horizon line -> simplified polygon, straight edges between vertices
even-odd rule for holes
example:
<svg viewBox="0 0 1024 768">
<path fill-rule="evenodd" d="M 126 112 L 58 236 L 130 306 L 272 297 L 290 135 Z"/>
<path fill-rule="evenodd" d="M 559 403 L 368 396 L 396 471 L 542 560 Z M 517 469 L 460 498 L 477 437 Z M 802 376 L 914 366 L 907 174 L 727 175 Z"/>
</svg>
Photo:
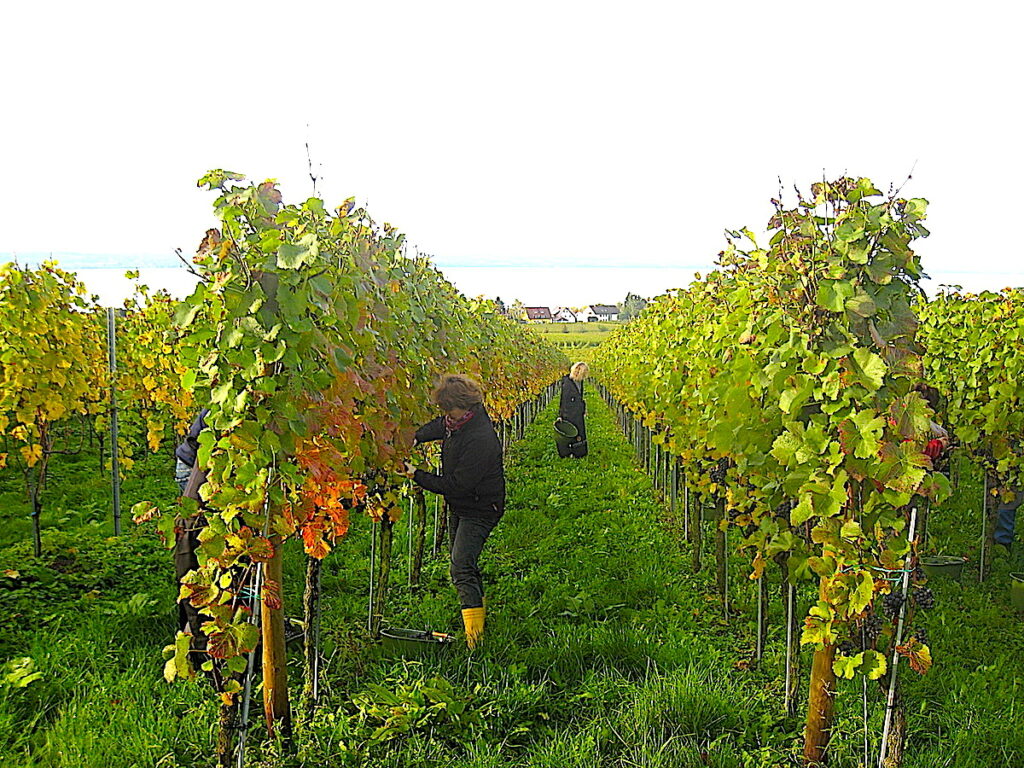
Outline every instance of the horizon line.
<svg viewBox="0 0 1024 768">
<path fill-rule="evenodd" d="M 23 252 L 3 251 L 0 255 L 0 259 L 33 262 L 54 259 L 67 268 L 67 262 L 76 262 L 72 269 L 180 269 L 182 265 L 176 254 L 141 253 L 132 255 L 126 254 L 94 253 L 70 251 Z M 557 269 L 563 268 L 582 269 L 649 269 L 709 271 L 717 268 L 713 262 L 680 264 L 652 263 L 593 263 L 571 262 L 558 264 L 542 263 L 535 261 L 516 263 L 504 261 L 488 263 L 470 263 L 458 261 L 430 260 L 435 268 L 474 269 Z M 932 280 L 937 279 L 931 273 L 940 273 L 944 275 L 970 275 L 974 276 L 997 275 L 1024 275 L 1024 270 L 977 270 L 963 269 L 937 270 L 933 268 L 921 279 Z M 160 260 L 172 262 L 165 265 L 149 266 L 139 264 L 137 260 Z M 83 259 L 104 260 L 108 263 L 94 265 L 78 263 Z"/>
</svg>

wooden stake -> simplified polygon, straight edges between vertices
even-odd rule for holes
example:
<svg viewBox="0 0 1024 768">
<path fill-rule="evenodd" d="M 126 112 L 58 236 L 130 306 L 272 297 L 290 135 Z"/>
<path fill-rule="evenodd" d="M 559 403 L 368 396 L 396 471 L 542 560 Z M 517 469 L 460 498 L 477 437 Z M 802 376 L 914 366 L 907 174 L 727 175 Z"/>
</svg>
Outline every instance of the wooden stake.
<svg viewBox="0 0 1024 768">
<path fill-rule="evenodd" d="M 316 703 L 319 697 L 319 634 L 321 581 L 322 563 L 319 559 L 307 555 L 307 563 L 303 601 L 303 610 L 305 631 L 304 646 L 304 678 L 300 714 L 300 729 L 312 723 Z"/>
<path fill-rule="evenodd" d="M 820 768 L 826 765 L 827 750 L 830 739 L 834 715 L 835 677 L 833 666 L 836 648 L 834 645 L 826 645 L 814 653 L 811 672 L 807 719 L 805 730 L 804 765 L 808 768 Z"/>
<path fill-rule="evenodd" d="M 269 738 L 273 739 L 278 733 L 287 740 L 291 735 L 291 717 L 288 695 L 282 581 L 283 570 L 282 543 L 280 535 L 272 533 L 270 540 L 274 550 L 273 557 L 265 564 L 265 580 L 275 586 L 274 591 L 281 602 L 269 603 L 267 597 L 270 591 L 264 588 L 262 596 L 263 684 L 264 711 Z"/>
</svg>

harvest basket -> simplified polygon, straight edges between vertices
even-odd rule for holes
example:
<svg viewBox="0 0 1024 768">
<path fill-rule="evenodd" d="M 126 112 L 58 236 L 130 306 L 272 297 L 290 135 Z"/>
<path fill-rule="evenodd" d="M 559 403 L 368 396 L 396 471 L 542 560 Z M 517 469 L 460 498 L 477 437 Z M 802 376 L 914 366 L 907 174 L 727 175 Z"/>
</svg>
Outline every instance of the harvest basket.
<svg viewBox="0 0 1024 768">
<path fill-rule="evenodd" d="M 920 564 L 926 575 L 930 578 L 957 580 L 961 578 L 965 561 L 963 557 L 936 555 L 938 556 L 921 557 Z"/>
<path fill-rule="evenodd" d="M 1012 606 L 1018 611 L 1024 612 L 1024 573 L 1020 572 L 1010 573 L 1010 598 Z"/>
<path fill-rule="evenodd" d="M 445 649 L 451 647 L 455 639 L 453 635 L 429 630 L 421 630 L 401 628 L 388 628 L 380 631 L 385 651 L 396 656 L 422 656 L 441 652 Z"/>
<path fill-rule="evenodd" d="M 579 436 L 579 432 L 576 426 L 570 422 L 565 420 L 557 420 L 554 424 L 554 429 L 556 433 L 556 439 L 570 440 Z"/>
</svg>

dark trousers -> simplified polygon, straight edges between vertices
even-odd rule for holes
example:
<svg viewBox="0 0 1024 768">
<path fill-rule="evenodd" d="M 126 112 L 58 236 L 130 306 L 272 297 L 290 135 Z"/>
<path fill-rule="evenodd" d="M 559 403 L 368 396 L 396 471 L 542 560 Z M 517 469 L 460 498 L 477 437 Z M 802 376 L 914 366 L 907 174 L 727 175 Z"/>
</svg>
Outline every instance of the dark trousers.
<svg viewBox="0 0 1024 768">
<path fill-rule="evenodd" d="M 450 544 L 450 573 L 452 582 L 456 589 L 463 609 L 482 607 L 484 591 L 478 561 L 485 542 L 498 521 L 497 519 L 481 519 L 461 516 L 457 511 L 451 511 L 449 518 Z"/>
<path fill-rule="evenodd" d="M 1017 509 L 1024 503 L 1024 492 L 1017 491 L 1010 502 L 1000 502 L 996 510 L 996 525 L 994 533 L 994 541 L 1010 548 L 1013 543 L 1015 530 Z"/>
<path fill-rule="evenodd" d="M 196 551 L 199 545 L 198 534 L 206 524 L 206 520 L 201 515 L 191 518 L 176 518 L 175 523 L 175 534 L 174 561 L 176 581 L 176 589 L 185 575 L 190 571 L 198 569 L 199 565 Z M 178 603 L 178 628 L 192 634 L 192 648 L 206 648 L 206 635 L 202 633 L 201 626 L 207 619 L 194 607 L 188 599 L 180 599 Z"/>
</svg>

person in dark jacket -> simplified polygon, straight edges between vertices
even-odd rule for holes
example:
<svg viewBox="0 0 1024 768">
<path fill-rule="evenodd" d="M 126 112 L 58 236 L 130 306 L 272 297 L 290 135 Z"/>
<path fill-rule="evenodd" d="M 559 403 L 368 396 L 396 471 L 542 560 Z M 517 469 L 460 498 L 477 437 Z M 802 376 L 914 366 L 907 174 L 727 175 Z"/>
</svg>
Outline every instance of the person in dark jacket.
<svg viewBox="0 0 1024 768">
<path fill-rule="evenodd" d="M 199 448 L 198 438 L 205 426 L 205 420 L 210 410 L 205 408 L 200 411 L 187 432 L 184 439 L 177 447 L 175 451 L 176 465 L 175 480 L 183 494 L 195 464 Z"/>
<path fill-rule="evenodd" d="M 184 439 L 175 450 L 176 464 L 175 479 L 183 496 L 199 500 L 198 490 L 205 478 L 205 473 L 196 465 L 199 446 L 198 437 L 206 426 L 205 420 L 210 409 L 204 409 L 199 412 Z M 176 580 L 179 585 L 185 575 L 199 567 L 196 551 L 199 545 L 199 534 L 206 523 L 205 516 L 198 514 L 192 517 L 176 517 L 174 526 L 175 536 L 174 559 Z M 201 631 L 202 618 L 197 609 L 192 606 L 189 600 L 178 600 L 179 614 L 179 627 L 193 635 L 193 647 L 205 648 L 205 636 Z"/>
<path fill-rule="evenodd" d="M 567 440 L 556 441 L 559 456 L 563 458 L 569 457 L 580 458 L 586 456 L 588 451 L 587 444 L 585 419 L 586 405 L 584 397 L 583 382 L 589 369 L 586 363 L 578 362 L 570 368 L 570 373 L 561 379 L 561 393 L 559 405 L 559 420 L 568 422 L 575 426 L 578 433 L 577 437 Z"/>
<path fill-rule="evenodd" d="M 406 462 L 405 474 L 425 490 L 443 495 L 449 510 L 450 556 L 450 573 L 460 601 L 468 648 L 474 649 L 482 639 L 485 619 L 484 590 L 478 560 L 486 540 L 503 515 L 505 504 L 505 483 L 502 446 L 484 405 L 482 389 L 473 379 L 462 375 L 445 375 L 432 395 L 432 400 L 445 414 L 423 426 L 414 435 L 417 443 L 441 440 L 441 474 L 436 474 L 419 469 Z"/>
</svg>

